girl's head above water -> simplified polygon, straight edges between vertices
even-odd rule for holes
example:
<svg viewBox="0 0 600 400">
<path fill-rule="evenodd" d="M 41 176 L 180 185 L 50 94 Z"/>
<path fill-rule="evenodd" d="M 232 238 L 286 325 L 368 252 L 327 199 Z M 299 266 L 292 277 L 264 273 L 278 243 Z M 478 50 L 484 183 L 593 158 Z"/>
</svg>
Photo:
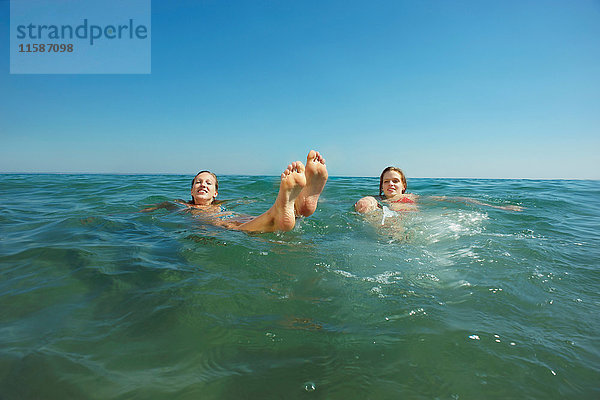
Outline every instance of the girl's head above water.
<svg viewBox="0 0 600 400">
<path fill-rule="evenodd" d="M 398 194 L 405 193 L 407 186 L 406 178 L 402 170 L 396 167 L 389 166 L 383 170 L 380 176 L 379 193 L 380 196 L 384 196 L 387 198 L 393 197 Z"/>
<path fill-rule="evenodd" d="M 198 172 L 194 178 L 192 179 L 191 186 L 193 187 L 197 176 L 201 174 L 206 173 L 210 174 L 214 179 L 215 183 L 215 189 L 218 190 L 218 181 L 217 176 L 213 173 L 207 170 L 203 170 L 199 172 Z"/>
<path fill-rule="evenodd" d="M 209 205 L 214 201 L 218 194 L 218 180 L 215 174 L 209 171 L 205 170 L 199 172 L 192 181 L 191 188 L 191 193 L 192 199 L 191 204 L 202 205 Z"/>
</svg>

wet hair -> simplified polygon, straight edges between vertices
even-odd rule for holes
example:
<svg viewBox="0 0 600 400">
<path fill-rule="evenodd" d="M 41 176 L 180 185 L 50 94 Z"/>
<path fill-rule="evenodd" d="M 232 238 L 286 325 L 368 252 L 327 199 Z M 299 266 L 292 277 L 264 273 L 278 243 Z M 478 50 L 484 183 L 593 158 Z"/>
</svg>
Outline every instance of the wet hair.
<svg viewBox="0 0 600 400">
<path fill-rule="evenodd" d="M 195 180 L 197 176 L 203 173 L 207 173 L 211 175 L 214 178 L 215 182 L 215 188 L 217 192 L 218 190 L 218 181 L 217 176 L 213 173 L 207 170 L 202 170 L 196 174 L 192 180 L 191 185 L 192 189 L 193 188 Z"/>
<path fill-rule="evenodd" d="M 402 193 L 405 193 L 407 186 L 406 178 L 405 175 L 401 169 L 393 166 L 387 166 L 382 172 L 380 176 L 379 193 L 380 196 L 382 196 L 383 186 L 383 178 L 386 172 L 393 171 L 394 171 L 400 174 L 401 180 L 402 183 L 404 188 L 403 187 Z"/>
</svg>

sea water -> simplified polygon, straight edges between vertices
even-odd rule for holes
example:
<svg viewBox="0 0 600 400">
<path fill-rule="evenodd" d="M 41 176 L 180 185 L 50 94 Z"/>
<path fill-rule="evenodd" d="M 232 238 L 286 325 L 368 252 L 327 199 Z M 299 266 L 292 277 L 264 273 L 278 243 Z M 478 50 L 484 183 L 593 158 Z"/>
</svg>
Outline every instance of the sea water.
<svg viewBox="0 0 600 400">
<path fill-rule="evenodd" d="M 419 194 L 419 211 L 401 213 L 383 226 L 353 212 L 352 204 L 363 195 L 376 194 L 377 178 L 330 178 L 314 215 L 298 221 L 294 230 L 285 233 L 251 234 L 214 227 L 190 213 L 166 209 L 140 214 L 144 206 L 176 198 L 189 198 L 190 176 L 54 175 L 0 175 L 0 399 L 595 399 L 600 398 L 600 181 L 571 181 L 444 179 L 409 179 L 409 192 Z M 222 176 L 219 193 L 230 211 L 257 216 L 272 204 L 279 185 L 276 177 Z M 437 201 L 428 196 L 466 197 L 497 206 L 522 205 L 521 213 L 456 201 Z"/>
</svg>

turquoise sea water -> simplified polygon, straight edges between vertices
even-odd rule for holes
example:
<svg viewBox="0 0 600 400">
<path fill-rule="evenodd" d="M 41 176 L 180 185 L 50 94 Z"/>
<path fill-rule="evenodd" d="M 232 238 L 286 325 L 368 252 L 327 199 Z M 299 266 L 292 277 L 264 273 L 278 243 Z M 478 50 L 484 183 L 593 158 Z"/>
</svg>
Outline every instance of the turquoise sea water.
<svg viewBox="0 0 600 400">
<path fill-rule="evenodd" d="M 330 178 L 316 214 L 299 222 L 293 231 L 282 234 L 248 234 L 214 227 L 186 212 L 161 210 L 151 213 L 136 213 L 145 205 L 189 196 L 190 176 L 46 175 L 0 175 L 0 399 L 507 399 L 600 399 L 600 181 L 409 179 L 409 191 L 422 195 L 418 212 L 404 213 L 391 226 L 377 227 L 352 211 L 352 204 L 363 195 L 376 193 L 377 178 Z M 223 176 L 220 180 L 220 196 L 230 210 L 256 216 L 272 204 L 277 188 L 277 178 Z M 519 213 L 456 202 L 432 201 L 427 195 L 465 196 L 497 205 L 520 205 L 526 208 Z"/>
</svg>

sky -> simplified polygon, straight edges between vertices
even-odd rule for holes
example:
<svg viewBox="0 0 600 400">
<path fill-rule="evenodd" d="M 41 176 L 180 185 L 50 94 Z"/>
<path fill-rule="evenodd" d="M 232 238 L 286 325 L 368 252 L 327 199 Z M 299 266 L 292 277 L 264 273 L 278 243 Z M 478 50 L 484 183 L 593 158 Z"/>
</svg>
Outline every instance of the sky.
<svg viewBox="0 0 600 400">
<path fill-rule="evenodd" d="M 122 173 L 151 174 L 172 173 L 193 175 L 204 168 L 219 174 L 278 175 L 291 160 L 304 160 L 309 149 L 317 149 L 325 156 L 331 176 L 376 176 L 388 165 L 400 166 L 409 177 L 567 179 L 600 179 L 600 4 L 599 0 L 481 1 L 386 0 L 376 1 L 329 0 L 265 1 L 152 0 L 151 6 L 151 74 L 10 74 L 10 1 L 0 0 L 0 172 Z"/>
</svg>

